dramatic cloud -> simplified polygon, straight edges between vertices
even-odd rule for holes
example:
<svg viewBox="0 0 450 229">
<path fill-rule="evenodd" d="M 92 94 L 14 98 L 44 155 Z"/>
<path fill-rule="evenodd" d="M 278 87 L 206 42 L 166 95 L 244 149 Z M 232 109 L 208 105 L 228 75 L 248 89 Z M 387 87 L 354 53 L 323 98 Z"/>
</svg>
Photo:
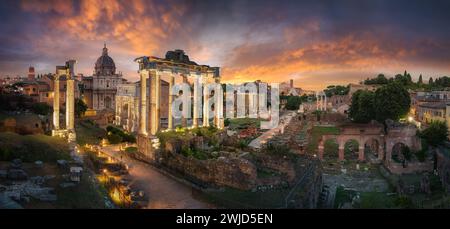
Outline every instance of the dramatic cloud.
<svg viewBox="0 0 450 229">
<path fill-rule="evenodd" d="M 54 72 L 54 66 L 62 63 L 70 57 L 79 60 L 78 71 L 86 75 L 91 75 L 96 58 L 100 55 L 102 46 L 106 42 L 119 70 L 130 80 L 137 80 L 137 65 L 133 62 L 134 58 L 144 55 L 163 56 L 167 50 L 184 49 L 191 59 L 199 63 L 220 66 L 224 81 L 251 81 L 259 79 L 270 82 L 280 82 L 295 79 L 295 85 L 308 89 L 317 89 L 332 84 L 344 84 L 358 81 L 381 72 L 390 75 L 408 70 L 416 77 L 420 74 L 433 77 L 450 74 L 450 33 L 448 29 L 450 3 L 446 1 L 345 1 L 264 1 L 240 0 L 233 1 L 93 0 L 25 0 L 21 1 L 5 0 L 0 7 L 0 75 L 24 75 L 28 65 L 34 65 L 39 73 Z"/>
</svg>

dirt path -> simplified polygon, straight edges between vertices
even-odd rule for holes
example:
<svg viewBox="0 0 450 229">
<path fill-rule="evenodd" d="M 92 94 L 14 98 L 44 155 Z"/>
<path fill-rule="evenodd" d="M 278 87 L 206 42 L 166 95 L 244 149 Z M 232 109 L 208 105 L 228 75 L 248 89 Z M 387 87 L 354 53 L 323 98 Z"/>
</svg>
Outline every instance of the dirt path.
<svg viewBox="0 0 450 229">
<path fill-rule="evenodd" d="M 196 190 L 162 173 L 155 168 L 149 165 L 139 161 L 137 161 L 127 157 L 120 157 L 120 153 L 117 146 L 109 146 L 103 148 L 102 151 L 112 157 L 116 158 L 117 160 L 121 160 L 129 166 L 129 174 L 132 180 L 130 184 L 144 191 L 147 196 L 149 196 L 149 202 L 146 208 L 153 209 L 196 209 L 213 208 L 214 206 L 196 198 L 194 194 Z"/>
</svg>

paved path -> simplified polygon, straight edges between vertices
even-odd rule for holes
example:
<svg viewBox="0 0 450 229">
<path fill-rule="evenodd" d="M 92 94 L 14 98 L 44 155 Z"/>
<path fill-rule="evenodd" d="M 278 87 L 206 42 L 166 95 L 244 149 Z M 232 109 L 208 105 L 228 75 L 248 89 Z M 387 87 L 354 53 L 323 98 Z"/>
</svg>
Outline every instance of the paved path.
<svg viewBox="0 0 450 229">
<path fill-rule="evenodd" d="M 280 116 L 279 125 L 275 128 L 269 130 L 265 132 L 260 136 L 249 143 L 249 147 L 260 149 L 262 144 L 266 143 L 267 141 L 275 135 L 280 133 L 280 131 L 286 127 L 294 116 L 295 116 L 295 112 L 291 111 L 289 111 Z"/>
<path fill-rule="evenodd" d="M 163 174 L 155 168 L 147 164 L 124 156 L 121 158 L 118 150 L 118 146 L 108 146 L 101 149 L 102 152 L 123 162 L 129 166 L 129 174 L 131 178 L 131 185 L 144 191 L 147 196 L 149 196 L 149 202 L 146 208 L 153 209 L 182 209 L 213 208 L 215 206 L 194 198 L 195 190 L 187 185 L 180 182 L 170 177 Z"/>
</svg>

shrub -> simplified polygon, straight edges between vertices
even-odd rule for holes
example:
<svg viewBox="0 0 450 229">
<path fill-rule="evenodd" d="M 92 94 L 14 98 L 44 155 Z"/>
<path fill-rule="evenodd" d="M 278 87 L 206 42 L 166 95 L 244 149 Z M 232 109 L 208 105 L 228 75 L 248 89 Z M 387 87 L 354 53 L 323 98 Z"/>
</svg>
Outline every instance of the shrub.
<svg viewBox="0 0 450 229">
<path fill-rule="evenodd" d="M 429 145 L 433 146 L 437 146 L 441 144 L 445 141 L 447 140 L 448 132 L 447 126 L 445 122 L 437 121 L 432 121 L 428 128 L 424 130 L 420 133 L 420 137 L 426 141 Z"/>
<path fill-rule="evenodd" d="M 125 147 L 125 152 L 128 153 L 134 153 L 138 152 L 138 148 L 136 147 L 127 147 L 126 149 Z"/>
<path fill-rule="evenodd" d="M 415 207 L 413 202 L 410 197 L 404 196 L 399 196 L 394 200 L 394 204 L 399 207 L 409 209 L 411 209 Z"/>
<path fill-rule="evenodd" d="M 108 126 L 106 129 L 108 132 L 109 133 L 117 135 L 121 137 L 121 142 L 125 142 L 134 143 L 136 142 L 136 137 L 134 135 L 126 133 L 120 129 L 112 126 Z"/>
<path fill-rule="evenodd" d="M 108 134 L 107 138 L 110 144 L 116 144 L 121 143 L 123 139 L 122 138 L 120 135 L 114 134 Z"/>
<path fill-rule="evenodd" d="M 31 108 L 32 111 L 37 114 L 42 115 L 46 115 L 50 114 L 50 113 L 52 109 L 47 103 L 34 103 Z"/>
<path fill-rule="evenodd" d="M 230 125 L 230 123 L 231 123 L 229 118 L 226 118 L 224 121 L 224 126 L 226 126 L 226 127 Z"/>
<path fill-rule="evenodd" d="M 425 149 L 423 149 L 421 150 L 417 152 L 416 151 L 416 155 L 417 159 L 421 162 L 424 162 L 426 158 L 426 154 L 427 150 Z"/>
<path fill-rule="evenodd" d="M 237 144 L 237 148 L 243 149 L 248 146 L 248 145 L 247 141 L 243 140 L 239 140 Z"/>
</svg>

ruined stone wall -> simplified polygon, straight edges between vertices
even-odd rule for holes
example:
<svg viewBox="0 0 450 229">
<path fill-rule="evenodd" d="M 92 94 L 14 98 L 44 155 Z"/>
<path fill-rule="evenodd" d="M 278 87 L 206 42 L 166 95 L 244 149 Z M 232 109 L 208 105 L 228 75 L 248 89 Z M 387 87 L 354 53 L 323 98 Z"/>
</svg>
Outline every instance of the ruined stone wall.
<svg viewBox="0 0 450 229">
<path fill-rule="evenodd" d="M 216 160 L 200 160 L 190 157 L 186 157 L 180 154 L 169 152 L 161 153 L 161 159 L 160 164 L 167 168 L 176 172 L 197 183 L 202 183 L 205 185 L 209 185 L 226 186 L 244 190 L 249 190 L 253 188 L 257 179 L 257 170 L 255 165 L 246 159 L 240 158 L 227 158 L 221 157 Z"/>
<path fill-rule="evenodd" d="M 312 167 L 306 171 L 303 178 L 300 183 L 296 186 L 292 196 L 287 200 L 287 208 L 293 208 L 310 209 L 317 208 L 321 191 L 322 191 L 323 186 L 322 167 L 319 161 L 314 161 L 308 166 Z"/>
<path fill-rule="evenodd" d="M 450 159 L 449 155 L 446 155 L 445 152 L 441 152 L 438 148 L 436 155 L 437 165 L 437 170 L 441 180 L 441 182 L 443 186 L 447 191 L 448 192 L 450 192 Z"/>
<path fill-rule="evenodd" d="M 279 172 L 284 174 L 287 176 L 287 180 L 291 185 L 294 180 L 295 180 L 296 174 L 293 163 L 287 158 L 283 158 L 267 155 L 260 154 L 257 159 L 257 163 L 258 163 L 263 167 L 269 168 L 273 170 L 279 171 Z"/>
<path fill-rule="evenodd" d="M 407 174 L 419 172 L 429 172 L 433 171 L 433 162 L 431 161 L 427 161 L 423 162 L 420 162 L 408 163 L 407 167 L 404 168 L 402 164 L 393 162 L 390 162 L 388 166 L 387 167 L 391 173 L 396 174 Z"/>
</svg>

